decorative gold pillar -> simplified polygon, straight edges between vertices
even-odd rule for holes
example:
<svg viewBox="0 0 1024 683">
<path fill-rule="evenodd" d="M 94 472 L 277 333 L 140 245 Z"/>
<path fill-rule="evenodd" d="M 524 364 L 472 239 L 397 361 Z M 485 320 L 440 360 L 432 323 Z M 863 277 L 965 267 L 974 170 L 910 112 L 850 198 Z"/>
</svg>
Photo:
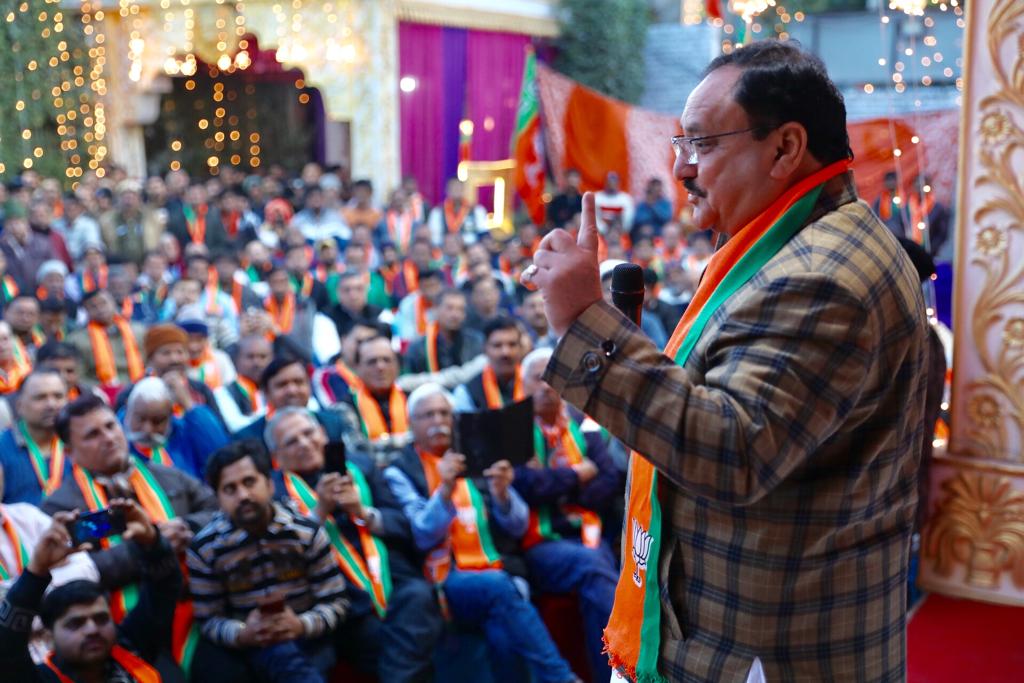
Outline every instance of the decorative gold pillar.
<svg viewBox="0 0 1024 683">
<path fill-rule="evenodd" d="M 967 3 L 964 51 L 964 89 L 961 122 L 954 325 L 954 358 L 951 437 L 948 447 L 937 449 L 931 473 L 930 519 L 922 535 L 920 582 L 925 588 L 957 596 L 1024 606 L 1024 181 L 1024 51 L 1024 0 L 978 0 Z"/>
</svg>

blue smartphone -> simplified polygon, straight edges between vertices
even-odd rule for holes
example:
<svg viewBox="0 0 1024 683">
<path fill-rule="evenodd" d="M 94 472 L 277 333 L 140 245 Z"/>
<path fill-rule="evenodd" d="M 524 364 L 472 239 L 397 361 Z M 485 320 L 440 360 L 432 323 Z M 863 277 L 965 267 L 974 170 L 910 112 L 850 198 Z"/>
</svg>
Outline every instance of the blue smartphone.
<svg viewBox="0 0 1024 683">
<path fill-rule="evenodd" d="M 76 546 L 97 541 L 110 536 L 117 535 L 125 532 L 126 527 L 123 515 L 120 511 L 107 508 L 90 513 L 82 515 L 73 523 L 70 531 L 73 543 Z"/>
</svg>

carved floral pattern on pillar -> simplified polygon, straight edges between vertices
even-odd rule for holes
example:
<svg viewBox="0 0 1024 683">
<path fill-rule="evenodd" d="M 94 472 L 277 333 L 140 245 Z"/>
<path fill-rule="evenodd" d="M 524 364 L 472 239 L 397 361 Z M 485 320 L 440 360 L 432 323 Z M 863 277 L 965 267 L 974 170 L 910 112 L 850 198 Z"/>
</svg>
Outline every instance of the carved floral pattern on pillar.
<svg viewBox="0 0 1024 683">
<path fill-rule="evenodd" d="M 1020 21 L 1024 16 L 1024 1 L 996 0 L 987 16 L 976 10 L 971 18 L 986 22 L 986 45 L 975 45 L 973 59 L 990 59 L 994 89 L 978 101 L 977 124 L 969 137 L 974 137 L 979 171 L 969 189 L 983 199 L 974 205 L 965 228 L 973 232 L 973 247 L 965 277 L 984 277 L 970 315 L 969 337 L 963 334 L 961 343 L 972 347 L 982 370 L 960 386 L 966 400 L 964 429 L 954 429 L 951 452 L 977 458 L 1021 462 L 1024 438 L 1024 257 L 1024 190 L 1021 162 L 1024 155 L 1024 131 L 1021 127 L 1024 107 L 1024 58 L 1019 49 Z"/>
</svg>

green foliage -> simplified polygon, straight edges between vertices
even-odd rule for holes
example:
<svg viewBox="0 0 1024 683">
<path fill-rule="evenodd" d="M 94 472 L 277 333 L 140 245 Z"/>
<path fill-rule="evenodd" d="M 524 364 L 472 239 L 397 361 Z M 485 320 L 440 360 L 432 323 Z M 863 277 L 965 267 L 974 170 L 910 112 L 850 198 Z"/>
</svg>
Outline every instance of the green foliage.
<svg viewBox="0 0 1024 683">
<path fill-rule="evenodd" d="M 31 168 L 41 174 L 70 182 L 66 172 L 69 166 L 85 166 L 89 161 L 87 133 L 91 138 L 91 132 L 85 122 L 92 110 L 93 97 L 89 87 L 89 56 L 78 17 L 57 4 L 43 0 L 10 1 L 0 4 L 0 73 L 6 78 L 5 87 L 0 92 L 0 162 L 3 166 L 0 182 L 26 169 L 25 159 L 30 159 Z M 64 136 L 58 134 L 58 118 L 64 115 Z M 80 69 L 81 85 L 75 86 L 75 67 Z M 73 111 L 74 120 L 68 120 L 68 110 Z M 29 130 L 30 137 L 24 138 L 24 130 Z M 36 156 L 36 149 L 42 150 L 42 156 Z M 53 88 L 62 89 L 55 96 Z"/>
<path fill-rule="evenodd" d="M 571 78 L 610 96 L 632 103 L 639 101 L 644 89 L 644 60 L 643 55 L 648 19 L 646 3 L 642 0 L 561 0 L 562 10 L 561 34 L 558 40 L 559 52 L 555 67 Z"/>
</svg>

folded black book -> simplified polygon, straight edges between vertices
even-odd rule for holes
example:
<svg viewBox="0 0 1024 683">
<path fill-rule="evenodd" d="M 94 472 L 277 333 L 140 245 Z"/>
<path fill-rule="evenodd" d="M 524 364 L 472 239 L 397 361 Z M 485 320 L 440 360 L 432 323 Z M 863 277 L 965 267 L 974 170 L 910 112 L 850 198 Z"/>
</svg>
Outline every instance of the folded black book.
<svg viewBox="0 0 1024 683">
<path fill-rule="evenodd" d="M 455 450 L 465 455 L 467 468 L 465 476 L 478 477 L 495 462 L 506 459 L 514 466 L 525 464 L 534 454 L 534 414 L 532 397 L 497 409 L 457 414 Z"/>
</svg>

